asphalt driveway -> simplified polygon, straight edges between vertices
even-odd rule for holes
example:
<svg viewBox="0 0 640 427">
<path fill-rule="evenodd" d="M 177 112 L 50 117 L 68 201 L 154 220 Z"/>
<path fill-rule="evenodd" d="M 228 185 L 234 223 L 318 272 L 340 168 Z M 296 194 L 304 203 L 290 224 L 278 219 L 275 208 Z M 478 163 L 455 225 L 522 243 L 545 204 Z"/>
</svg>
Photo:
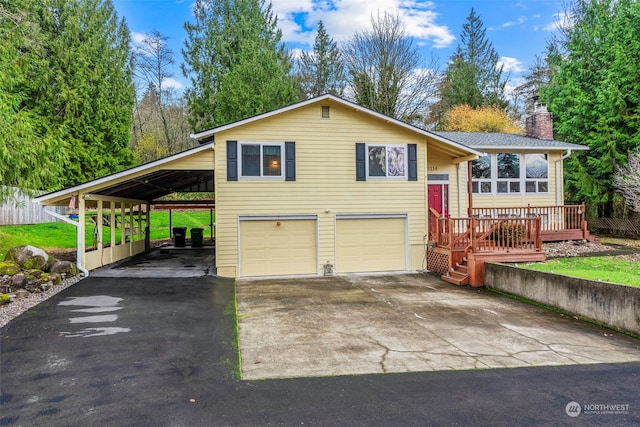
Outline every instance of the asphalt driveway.
<svg viewBox="0 0 640 427">
<path fill-rule="evenodd" d="M 252 379 L 473 369 L 505 368 L 640 361 L 640 340 L 480 289 L 453 286 L 432 275 L 413 274 L 389 276 L 350 276 L 310 279 L 292 279 L 239 281 L 237 285 L 243 378 Z"/>
</svg>

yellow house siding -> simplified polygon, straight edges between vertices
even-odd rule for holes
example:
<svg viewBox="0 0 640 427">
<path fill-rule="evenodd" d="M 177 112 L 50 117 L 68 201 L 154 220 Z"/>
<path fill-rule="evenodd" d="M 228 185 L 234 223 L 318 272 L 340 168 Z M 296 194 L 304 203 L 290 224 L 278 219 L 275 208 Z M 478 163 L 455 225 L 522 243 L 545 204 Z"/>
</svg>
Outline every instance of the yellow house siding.
<svg viewBox="0 0 640 427">
<path fill-rule="evenodd" d="M 161 169 L 186 170 L 207 170 L 212 168 L 214 164 L 214 150 L 211 149 L 178 159 L 160 168 Z"/>
<path fill-rule="evenodd" d="M 331 104 L 330 119 L 321 119 L 321 105 L 314 104 L 216 134 L 216 160 L 217 262 L 219 274 L 237 269 L 238 249 L 238 215 L 273 215 L 316 214 L 318 218 L 320 267 L 327 262 L 335 263 L 335 214 L 406 214 L 409 218 L 409 239 L 412 269 L 420 268 L 422 260 L 423 237 L 426 232 L 425 155 L 425 136 L 400 128 L 338 104 Z M 274 142 L 295 141 L 296 157 L 296 181 L 252 180 L 226 181 L 226 140 L 242 142 Z M 355 161 L 355 146 L 357 142 L 376 144 L 417 144 L 418 163 L 418 181 L 376 179 L 356 182 Z"/>
</svg>

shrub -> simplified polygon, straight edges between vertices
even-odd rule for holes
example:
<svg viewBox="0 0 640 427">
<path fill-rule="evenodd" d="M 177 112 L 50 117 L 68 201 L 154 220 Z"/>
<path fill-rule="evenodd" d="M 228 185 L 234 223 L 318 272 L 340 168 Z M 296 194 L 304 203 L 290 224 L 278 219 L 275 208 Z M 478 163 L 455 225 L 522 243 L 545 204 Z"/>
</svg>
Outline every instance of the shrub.
<svg viewBox="0 0 640 427">
<path fill-rule="evenodd" d="M 526 228 L 524 224 L 518 222 L 502 221 L 496 225 L 491 237 L 491 239 L 495 241 L 499 246 L 515 247 L 521 245 L 526 234 Z"/>
</svg>

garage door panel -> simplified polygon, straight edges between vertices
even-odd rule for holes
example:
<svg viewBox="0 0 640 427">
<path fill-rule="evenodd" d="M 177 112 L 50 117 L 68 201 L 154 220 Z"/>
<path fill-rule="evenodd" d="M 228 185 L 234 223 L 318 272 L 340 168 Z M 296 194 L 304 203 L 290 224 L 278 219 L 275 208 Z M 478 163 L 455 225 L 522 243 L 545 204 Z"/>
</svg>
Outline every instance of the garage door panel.
<svg viewBox="0 0 640 427">
<path fill-rule="evenodd" d="M 357 272 L 395 271 L 406 270 L 406 218 L 367 218 L 365 219 L 338 219 L 336 227 L 337 250 L 336 263 L 337 271 L 342 273 Z"/>
<path fill-rule="evenodd" d="M 240 236 L 241 276 L 261 276 L 280 275 L 317 274 L 317 255 L 316 220 L 255 220 L 255 221 L 240 221 Z"/>
</svg>

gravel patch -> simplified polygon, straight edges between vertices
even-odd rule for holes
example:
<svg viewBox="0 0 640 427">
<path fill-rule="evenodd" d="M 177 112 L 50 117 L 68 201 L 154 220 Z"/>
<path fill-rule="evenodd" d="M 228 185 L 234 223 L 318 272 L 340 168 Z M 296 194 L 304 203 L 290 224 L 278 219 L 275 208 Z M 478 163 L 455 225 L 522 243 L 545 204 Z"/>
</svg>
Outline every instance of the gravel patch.
<svg viewBox="0 0 640 427">
<path fill-rule="evenodd" d="M 543 249 L 547 258 L 572 257 L 589 254 L 614 252 L 618 250 L 617 248 L 596 242 L 580 241 L 564 241 L 562 242 L 543 243 Z"/>
<path fill-rule="evenodd" d="M 65 279 L 58 284 L 53 286 L 47 290 L 30 294 L 25 297 L 17 299 L 10 303 L 6 304 L 0 306 L 0 328 L 1 328 L 8 324 L 11 320 L 38 304 L 48 299 L 54 295 L 80 281 L 83 278 L 79 275 Z"/>
</svg>

